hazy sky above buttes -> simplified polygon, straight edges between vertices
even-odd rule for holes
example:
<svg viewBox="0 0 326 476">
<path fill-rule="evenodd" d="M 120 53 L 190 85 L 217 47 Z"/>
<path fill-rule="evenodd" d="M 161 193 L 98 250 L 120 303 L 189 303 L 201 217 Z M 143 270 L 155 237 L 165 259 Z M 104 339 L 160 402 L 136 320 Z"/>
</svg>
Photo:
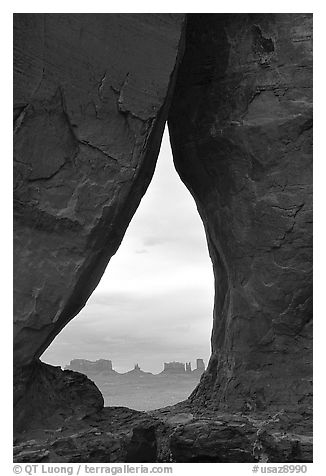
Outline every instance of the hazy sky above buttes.
<svg viewBox="0 0 326 476">
<path fill-rule="evenodd" d="M 164 360 L 192 361 L 193 366 L 197 357 L 204 358 L 206 365 L 210 352 L 210 338 L 212 323 L 214 286 L 212 268 L 207 248 L 204 230 L 193 199 L 174 169 L 168 135 L 166 128 L 153 179 L 129 227 L 118 251 L 112 258 L 98 286 L 81 312 L 61 332 L 42 356 L 42 360 L 54 365 L 64 365 L 74 358 L 85 358 L 91 360 L 106 358 L 112 360 L 114 369 L 121 372 L 130 370 L 136 362 L 145 370 L 157 373 L 162 370 Z"/>
</svg>

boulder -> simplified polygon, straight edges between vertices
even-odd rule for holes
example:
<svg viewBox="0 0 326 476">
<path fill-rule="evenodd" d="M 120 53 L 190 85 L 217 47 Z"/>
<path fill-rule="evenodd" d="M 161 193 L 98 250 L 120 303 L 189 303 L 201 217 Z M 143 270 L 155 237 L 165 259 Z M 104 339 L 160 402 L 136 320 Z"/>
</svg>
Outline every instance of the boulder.
<svg viewBox="0 0 326 476">
<path fill-rule="evenodd" d="M 54 432 L 64 424 L 69 425 L 82 420 L 86 417 L 97 413 L 103 409 L 104 401 L 102 394 L 93 381 L 87 378 L 84 374 L 51 366 L 37 360 L 32 364 L 21 368 L 20 372 L 16 371 L 14 391 L 14 406 L 15 434 L 23 438 L 31 431 L 39 432 L 53 430 Z"/>
</svg>

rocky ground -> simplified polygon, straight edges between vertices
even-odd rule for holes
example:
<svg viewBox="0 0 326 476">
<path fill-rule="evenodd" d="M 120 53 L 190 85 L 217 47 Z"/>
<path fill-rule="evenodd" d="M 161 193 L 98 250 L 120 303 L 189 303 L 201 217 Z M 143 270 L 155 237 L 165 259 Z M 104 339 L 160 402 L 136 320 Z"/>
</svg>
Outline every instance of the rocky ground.
<svg viewBox="0 0 326 476">
<path fill-rule="evenodd" d="M 14 449 L 14 462 L 144 462 L 293 462 L 312 462 L 312 432 L 299 434 L 293 432 L 293 416 L 282 412 L 272 415 L 265 414 L 256 419 L 248 415 L 220 413 L 196 413 L 186 400 L 174 406 L 151 412 L 140 412 L 123 407 L 107 407 L 94 415 L 77 420 L 69 420 L 57 430 L 35 430 L 21 438 L 16 439 Z M 296 419 L 301 420 L 302 431 L 306 432 L 304 417 L 297 415 Z"/>
</svg>

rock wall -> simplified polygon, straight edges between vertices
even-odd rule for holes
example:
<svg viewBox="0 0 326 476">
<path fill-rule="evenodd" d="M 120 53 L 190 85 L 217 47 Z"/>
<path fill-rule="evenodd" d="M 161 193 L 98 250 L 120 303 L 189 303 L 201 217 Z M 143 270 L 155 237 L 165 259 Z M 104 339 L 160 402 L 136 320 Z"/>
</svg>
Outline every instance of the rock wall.
<svg viewBox="0 0 326 476">
<path fill-rule="evenodd" d="M 312 15 L 306 14 L 188 14 L 185 54 L 179 72 L 169 119 L 169 127 L 175 165 L 180 176 L 194 197 L 204 224 L 215 276 L 215 302 L 212 340 L 212 354 L 207 370 L 190 399 L 197 407 L 247 411 L 285 410 L 304 413 L 309 412 L 311 403 L 312 351 L 312 126 Z"/>
<path fill-rule="evenodd" d="M 20 389 L 25 376 L 32 373 L 21 369 L 34 363 L 64 326 L 79 312 L 98 283 L 111 256 L 116 252 L 128 225 L 152 177 L 161 141 L 177 66 L 182 50 L 184 15 L 178 14 L 14 14 L 14 23 L 14 299 L 14 351 L 15 379 Z"/>
<path fill-rule="evenodd" d="M 27 364 L 40 355 L 66 323 L 78 313 L 99 281 L 111 256 L 116 252 L 125 231 L 151 179 L 155 166 L 167 113 L 168 96 L 173 82 L 173 75 L 181 48 L 180 42 L 184 15 L 127 14 L 15 14 L 14 46 L 15 170 L 15 362 Z"/>
</svg>

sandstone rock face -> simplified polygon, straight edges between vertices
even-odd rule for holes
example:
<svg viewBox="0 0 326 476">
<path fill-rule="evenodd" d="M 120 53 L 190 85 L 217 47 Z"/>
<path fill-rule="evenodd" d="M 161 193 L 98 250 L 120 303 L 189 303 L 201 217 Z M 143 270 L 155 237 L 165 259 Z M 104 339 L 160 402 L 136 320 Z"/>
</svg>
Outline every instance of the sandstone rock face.
<svg viewBox="0 0 326 476">
<path fill-rule="evenodd" d="M 207 370 L 190 399 L 199 409 L 215 408 L 242 411 L 286 410 L 303 414 L 310 411 L 311 400 L 312 276 L 312 61 L 312 16 L 308 14 L 188 14 L 185 54 L 179 72 L 169 119 L 169 127 L 176 169 L 194 197 L 204 223 L 215 275 L 215 303 L 212 339 L 212 354 Z"/>
<path fill-rule="evenodd" d="M 128 225 L 152 177 L 161 141 L 175 71 L 182 48 L 181 43 L 184 15 L 169 14 L 15 14 L 14 29 L 15 195 L 15 264 L 14 290 L 15 314 L 14 355 L 16 369 L 38 358 L 64 326 L 79 312 L 98 283 L 110 258 L 116 251 Z"/>
</svg>

